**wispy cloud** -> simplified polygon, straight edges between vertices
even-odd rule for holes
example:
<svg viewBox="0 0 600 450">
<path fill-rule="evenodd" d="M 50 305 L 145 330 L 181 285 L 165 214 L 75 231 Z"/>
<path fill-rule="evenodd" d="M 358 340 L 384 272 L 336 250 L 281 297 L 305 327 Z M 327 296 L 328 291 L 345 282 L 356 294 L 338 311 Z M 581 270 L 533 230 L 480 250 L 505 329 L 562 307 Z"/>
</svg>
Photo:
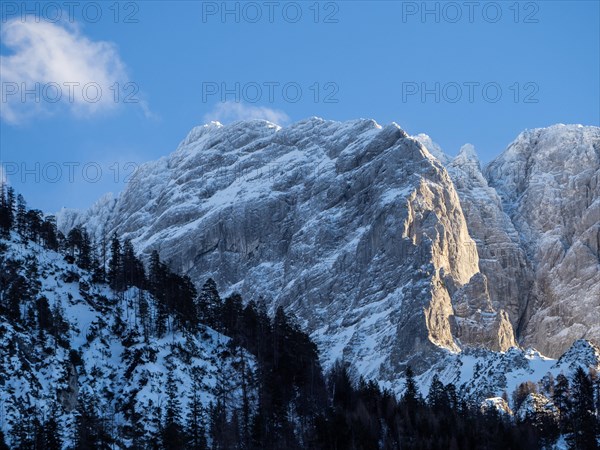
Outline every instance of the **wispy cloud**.
<svg viewBox="0 0 600 450">
<path fill-rule="evenodd" d="M 254 106 L 239 102 L 228 101 L 217 104 L 212 111 L 204 115 L 205 122 L 216 121 L 224 123 L 232 122 L 242 120 L 261 119 L 269 121 L 279 125 L 284 125 L 290 121 L 289 116 L 284 111 L 261 106 Z"/>
<path fill-rule="evenodd" d="M 1 38 L 10 54 L 0 56 L 0 81 L 2 85 L 2 119 L 10 123 L 19 123 L 36 116 L 51 114 L 66 108 L 80 118 L 112 110 L 120 104 L 132 99 L 130 93 L 138 90 L 135 85 L 124 88 L 129 81 L 126 66 L 120 57 L 116 46 L 111 42 L 91 40 L 82 34 L 78 27 L 71 24 L 60 24 L 13 19 L 2 27 Z M 146 104 L 141 105 L 147 117 L 149 111 Z"/>
</svg>

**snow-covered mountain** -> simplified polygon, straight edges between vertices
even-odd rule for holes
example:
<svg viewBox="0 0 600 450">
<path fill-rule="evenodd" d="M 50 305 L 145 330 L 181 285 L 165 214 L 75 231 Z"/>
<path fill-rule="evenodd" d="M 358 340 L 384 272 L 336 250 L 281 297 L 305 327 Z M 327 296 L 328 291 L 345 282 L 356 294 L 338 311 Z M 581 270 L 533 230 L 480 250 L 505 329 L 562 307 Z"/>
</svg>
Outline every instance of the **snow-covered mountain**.
<svg viewBox="0 0 600 450">
<path fill-rule="evenodd" d="M 449 157 L 425 135 L 410 137 L 394 123 L 383 128 L 370 119 L 342 123 L 313 118 L 282 128 L 265 121 L 240 122 L 226 126 L 215 123 L 194 128 L 173 154 L 142 166 L 119 197 L 106 196 L 86 212 L 64 211 L 58 214 L 58 226 L 64 231 L 83 223 L 98 241 L 116 232 L 147 254 L 156 249 L 175 271 L 187 273 L 199 285 L 212 276 L 223 291 L 240 291 L 245 299 L 264 298 L 273 311 L 279 304 L 294 312 L 319 345 L 325 365 L 341 357 L 355 365 L 363 375 L 393 384 L 407 362 L 421 371 L 439 361 L 447 351 L 456 352 L 474 346 L 503 352 L 520 343 L 540 349 L 543 353 L 557 358 L 581 337 L 598 342 L 600 321 L 600 266 L 599 251 L 600 215 L 600 128 L 561 125 L 522 133 L 493 163 L 482 169 L 472 147 L 466 145 L 455 159 Z"/>
<path fill-rule="evenodd" d="M 223 291 L 238 290 L 246 299 L 263 297 L 272 308 L 280 304 L 293 311 L 318 342 L 326 364 L 341 357 L 360 366 L 366 376 L 392 380 L 406 362 L 422 368 L 439 348 L 459 350 L 461 341 L 474 344 L 484 341 L 492 349 L 505 350 L 516 343 L 505 311 L 493 309 L 487 293 L 485 276 L 478 276 L 478 256 L 452 182 L 443 166 L 420 144 L 394 124 L 383 128 L 370 120 L 341 123 L 312 118 L 283 129 L 264 121 L 243 122 L 224 127 L 216 123 L 194 129 L 171 156 L 141 167 L 118 200 L 105 200 L 74 222 L 61 219 L 61 228 L 84 221 L 98 239 L 115 231 L 146 253 L 156 249 L 175 271 L 183 271 L 199 283 L 212 276 Z M 478 308 L 465 303 L 469 292 L 477 292 Z M 452 295 L 461 307 L 455 312 Z M 107 224 L 104 228 L 94 227 L 93 223 Z"/>
</svg>

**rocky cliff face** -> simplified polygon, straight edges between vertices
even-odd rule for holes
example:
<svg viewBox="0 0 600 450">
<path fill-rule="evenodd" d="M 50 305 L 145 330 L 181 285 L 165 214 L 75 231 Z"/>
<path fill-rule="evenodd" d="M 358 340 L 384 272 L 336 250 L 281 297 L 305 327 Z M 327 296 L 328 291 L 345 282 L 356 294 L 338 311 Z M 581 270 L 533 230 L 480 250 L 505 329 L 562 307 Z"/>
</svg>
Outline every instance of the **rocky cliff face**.
<svg viewBox="0 0 600 450">
<path fill-rule="evenodd" d="M 495 160 L 483 171 L 472 147 L 464 146 L 456 158 L 449 158 L 427 135 L 418 135 L 418 139 L 444 163 L 458 192 L 470 234 L 477 244 L 480 271 L 486 276 L 489 295 L 495 308 L 506 310 L 520 343 L 526 346 L 533 346 L 549 356 L 558 357 L 577 339 L 582 338 L 598 341 L 600 322 L 600 261 L 598 248 L 600 220 L 600 128 L 556 125 L 552 127 L 524 132 Z M 470 293 L 469 298 L 474 299 L 477 293 Z"/>
<path fill-rule="evenodd" d="M 518 234 L 520 245 L 527 258 L 529 268 L 527 278 L 533 282 L 518 288 L 529 293 L 521 298 L 519 332 L 523 345 L 534 346 L 545 354 L 556 357 L 565 351 L 575 339 L 584 338 L 598 342 L 600 338 L 600 128 L 590 127 L 557 125 L 552 127 L 524 132 L 495 160 L 486 169 L 487 180 L 500 196 L 503 210 L 508 214 Z"/>
<path fill-rule="evenodd" d="M 478 268 L 482 275 L 474 278 L 470 285 L 456 294 L 454 303 L 456 335 L 461 336 L 461 341 L 472 346 L 480 345 L 496 350 L 514 345 L 512 328 L 517 329 L 521 317 L 528 298 L 531 284 L 531 272 L 524 252 L 520 245 L 519 237 L 508 215 L 504 212 L 501 200 L 494 188 L 490 187 L 482 171 L 480 163 L 473 147 L 468 144 L 462 147 L 458 155 L 454 158 L 449 157 L 426 135 L 422 134 L 415 137 L 441 161 L 450 175 L 459 197 L 470 235 L 473 239 L 478 257 Z M 473 315 L 484 318 L 478 322 L 486 325 L 484 330 L 473 327 L 463 331 L 462 326 Z M 492 334 L 499 337 L 497 341 L 486 340 L 486 332 L 490 329 L 497 330 Z"/>
<path fill-rule="evenodd" d="M 77 222 L 107 223 L 105 228 L 91 226 L 97 238 L 116 231 L 146 253 L 156 248 L 175 270 L 187 272 L 198 284 L 212 276 L 222 290 L 239 290 L 245 298 L 263 297 L 271 307 L 281 304 L 293 312 L 319 342 L 325 363 L 342 357 L 356 364 L 365 375 L 391 380 L 407 361 L 424 368 L 440 348 L 456 351 L 466 344 L 505 350 L 516 343 L 507 313 L 495 307 L 488 293 L 486 276 L 480 273 L 477 248 L 468 231 L 459 197 L 445 168 L 422 144 L 393 124 L 382 128 L 371 120 L 337 123 L 314 118 L 283 128 L 261 121 L 239 123 L 224 127 L 216 123 L 194 129 L 170 157 L 142 166 L 118 200 L 107 198 L 85 215 L 62 214 L 63 229 Z"/>
</svg>

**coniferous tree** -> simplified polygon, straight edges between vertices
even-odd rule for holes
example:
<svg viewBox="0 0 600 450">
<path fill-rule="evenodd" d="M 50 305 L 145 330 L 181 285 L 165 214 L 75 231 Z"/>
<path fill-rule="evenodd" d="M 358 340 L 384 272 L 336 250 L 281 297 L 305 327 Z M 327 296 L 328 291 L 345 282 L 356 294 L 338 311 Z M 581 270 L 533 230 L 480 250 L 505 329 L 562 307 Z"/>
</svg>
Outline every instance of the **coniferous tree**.
<svg viewBox="0 0 600 450">
<path fill-rule="evenodd" d="M 22 287 L 13 288 L 14 283 L 24 284 L 25 281 L 20 274 L 21 264 L 12 259 L 6 259 L 0 254 L 0 264 L 3 270 L 0 270 L 0 312 L 15 320 L 20 319 L 20 302 L 24 293 L 15 293 L 15 290 L 19 291 Z"/>
<path fill-rule="evenodd" d="M 10 186 L 8 186 L 6 196 L 6 203 L 8 218 L 9 226 L 11 230 L 15 223 L 15 193 L 14 189 Z"/>
<path fill-rule="evenodd" d="M 6 443 L 3 431 L 0 428 L 0 450 L 10 450 L 7 444 Z"/>
<path fill-rule="evenodd" d="M 88 233 L 86 229 L 82 227 L 81 230 L 81 240 L 78 258 L 77 259 L 77 265 L 82 268 L 88 270 L 92 269 L 92 245 L 91 240 Z"/>
<path fill-rule="evenodd" d="M 39 243 L 41 233 L 42 229 L 43 213 L 39 210 L 33 209 L 26 212 L 26 237 L 32 241 Z"/>
<path fill-rule="evenodd" d="M 166 269 L 159 256 L 158 251 L 153 250 L 151 254 L 149 266 L 149 287 L 150 291 L 157 300 L 161 300 L 164 304 L 166 293 Z"/>
<path fill-rule="evenodd" d="M 45 450 L 62 450 L 62 441 L 60 435 L 60 431 L 56 411 L 58 407 L 56 404 L 51 410 L 50 415 L 46 421 L 43 428 L 44 430 L 44 446 L 39 448 L 43 448 Z"/>
<path fill-rule="evenodd" d="M 148 300 L 146 296 L 146 292 L 139 289 L 137 297 L 137 316 L 141 325 L 144 339 L 144 342 L 148 342 L 151 332 L 150 312 Z"/>
<path fill-rule="evenodd" d="M 180 403 L 176 380 L 174 374 L 174 369 L 171 365 L 168 372 L 166 384 L 166 389 L 167 401 L 165 409 L 165 419 L 162 434 L 162 440 L 164 448 L 176 450 L 185 448 L 186 441 L 183 429 L 181 425 L 181 403 Z"/>
<path fill-rule="evenodd" d="M 215 281 L 210 277 L 204 284 L 201 289 L 196 302 L 199 320 L 212 328 L 218 327 L 218 323 L 220 318 L 220 313 L 222 306 L 222 302 L 217 289 Z"/>
<path fill-rule="evenodd" d="M 36 449 L 45 448 L 45 441 L 44 428 L 37 415 L 37 413 L 33 418 L 32 422 L 33 434 L 33 448 Z"/>
<path fill-rule="evenodd" d="M 16 211 L 16 229 L 20 236 L 24 238 L 26 235 L 26 227 L 27 219 L 26 221 L 27 208 L 25 200 L 21 194 L 17 194 Z"/>
<path fill-rule="evenodd" d="M 92 243 L 91 247 L 90 260 L 91 265 L 90 270 L 92 274 L 92 281 L 96 283 L 102 283 L 106 282 L 106 274 L 105 267 L 101 260 L 101 255 L 100 257 L 98 246 L 94 244 L 94 241 L 91 241 Z"/>
<path fill-rule="evenodd" d="M 405 373 L 405 390 L 402 399 L 409 407 L 414 406 L 421 402 L 421 395 L 416 384 L 414 377 L 414 373 L 411 367 L 407 366 Z"/>
<path fill-rule="evenodd" d="M 11 432 L 11 444 L 13 448 L 20 449 L 30 449 L 35 447 L 35 428 L 34 419 L 36 419 L 35 410 L 30 406 L 32 405 L 22 404 L 17 405 L 18 419 L 13 424 Z"/>
<path fill-rule="evenodd" d="M 446 390 L 443 384 L 439 379 L 437 372 L 433 377 L 427 398 L 427 402 L 429 406 L 437 410 L 445 409 L 449 406 L 447 397 Z"/>
<path fill-rule="evenodd" d="M 91 450 L 99 448 L 101 439 L 100 439 L 98 427 L 99 425 L 99 421 L 94 408 L 94 404 L 90 396 L 85 395 L 81 395 L 79 399 L 76 418 L 76 424 L 75 447 L 78 450 Z"/>
<path fill-rule="evenodd" d="M 5 221 L 8 216 L 8 211 L 6 211 L 7 207 L 7 202 L 6 185 L 4 181 L 5 180 L 0 179 L 0 214 L 2 214 L 0 222 L 0 225 L 4 226 Z M 10 229 L 10 226 L 7 227 Z"/>
<path fill-rule="evenodd" d="M 51 309 L 47 298 L 43 296 L 38 299 L 36 303 L 37 309 L 37 317 L 39 329 L 50 333 L 53 334 L 53 330 L 54 322 Z"/>
<path fill-rule="evenodd" d="M 149 268 L 149 275 L 148 280 L 149 286 L 149 290 L 156 300 L 156 306 L 157 316 L 155 319 L 155 324 L 156 332 L 159 337 L 163 336 L 166 331 L 166 326 L 168 310 L 167 304 L 166 285 L 166 268 L 160 260 L 159 253 L 155 249 L 151 254 Z"/>
<path fill-rule="evenodd" d="M 113 442 L 112 437 L 107 429 L 106 422 L 102 416 L 98 412 L 97 407 L 98 403 L 95 394 L 85 392 L 79 394 L 76 421 L 76 450 L 83 450 L 93 449 L 102 450 L 108 450 Z"/>
<path fill-rule="evenodd" d="M 126 239 L 123 243 L 122 250 L 122 261 L 124 276 L 124 280 L 125 284 L 129 287 L 134 285 L 135 278 L 136 262 L 137 260 L 133 246 L 130 240 Z"/>
<path fill-rule="evenodd" d="M 204 409 L 200 400 L 200 393 L 202 390 L 199 371 L 194 371 L 192 375 L 193 380 L 191 390 L 188 397 L 188 407 L 186 432 L 188 437 L 187 446 L 192 450 L 204 450 L 207 448 L 207 444 L 205 434 L 205 426 Z"/>
<path fill-rule="evenodd" d="M 67 235 L 66 242 L 66 247 L 69 252 L 71 257 L 74 259 L 76 255 L 81 247 L 82 240 L 81 227 L 76 227 L 71 229 Z"/>
<path fill-rule="evenodd" d="M 342 361 L 337 361 L 330 372 L 329 381 L 330 394 L 332 398 L 333 405 L 339 408 L 346 409 L 350 409 L 354 401 L 352 382 L 347 365 Z"/>
<path fill-rule="evenodd" d="M 78 226 L 69 231 L 67 238 L 67 247 L 74 262 L 80 267 L 87 270 L 92 269 L 92 244 L 87 230 L 83 227 Z"/>
<path fill-rule="evenodd" d="M 56 220 L 54 216 L 47 216 L 43 221 L 41 227 L 41 236 L 43 240 L 46 247 L 52 250 L 57 251 L 59 248 L 59 244 L 57 234 Z"/>
<path fill-rule="evenodd" d="M 21 306 L 23 302 L 28 296 L 28 284 L 25 278 L 20 275 L 16 275 L 15 279 L 11 283 L 5 296 L 5 300 L 7 307 L 7 316 L 18 323 L 22 319 L 21 314 Z"/>
<path fill-rule="evenodd" d="M 0 232 L 3 237 L 8 237 L 11 229 L 13 228 L 14 222 L 14 214 L 15 202 L 14 191 L 11 186 L 5 187 L 4 181 L 0 185 Z"/>
<path fill-rule="evenodd" d="M 448 403 L 448 407 L 449 407 L 455 410 L 458 408 L 458 395 L 456 390 L 456 386 L 452 383 L 448 383 L 444 388 L 446 397 Z M 508 399 L 505 392 L 503 397 L 508 405 Z"/>
<path fill-rule="evenodd" d="M 7 212 L 10 226 L 11 230 L 15 223 L 15 190 L 9 185 L 6 189 L 6 202 Z"/>
<path fill-rule="evenodd" d="M 241 327 L 243 307 L 243 302 L 240 293 L 234 293 L 224 300 L 220 313 L 220 317 L 218 321 L 222 325 L 224 333 L 228 335 L 237 335 Z"/>
<path fill-rule="evenodd" d="M 572 391 L 572 397 L 573 403 L 572 410 L 573 430 L 568 440 L 573 447 L 579 450 L 595 450 L 598 448 L 596 436 L 597 428 L 596 418 L 594 412 L 594 396 L 592 380 L 581 367 L 578 367 L 573 378 Z"/>
<path fill-rule="evenodd" d="M 70 327 L 69 322 L 65 319 L 64 314 L 64 310 L 60 302 L 56 301 L 53 306 L 52 310 L 53 326 L 52 330 L 55 341 L 64 348 L 68 348 L 69 344 L 65 337 L 69 334 Z"/>
<path fill-rule="evenodd" d="M 217 402 L 209 404 L 209 432 L 212 443 L 212 448 L 216 450 L 226 450 L 226 446 L 227 416 L 225 407 L 218 399 Z"/>
<path fill-rule="evenodd" d="M 112 239 L 111 244 L 111 256 L 109 262 L 108 278 L 109 284 L 113 290 L 118 292 L 124 290 L 122 263 L 121 245 L 119 240 L 115 234 Z"/>
<path fill-rule="evenodd" d="M 145 288 L 145 278 L 144 267 L 142 263 L 135 254 L 133 246 L 130 240 L 125 240 L 123 244 L 122 255 L 123 276 L 124 282 L 127 287 L 135 286 L 141 289 Z"/>
<path fill-rule="evenodd" d="M 198 319 L 196 311 L 195 300 L 197 293 L 194 284 L 188 276 L 182 276 L 169 272 L 167 276 L 167 282 L 169 287 L 167 295 L 167 303 L 169 312 L 175 315 L 176 325 L 182 326 L 188 329 L 194 329 L 198 323 Z"/>
<path fill-rule="evenodd" d="M 569 432 L 570 430 L 571 403 L 569 382 L 566 376 L 561 373 L 556 378 L 553 395 L 552 398 L 554 403 L 558 409 L 559 413 L 559 425 L 562 432 Z"/>
<path fill-rule="evenodd" d="M 144 448 L 155 450 L 161 450 L 165 449 L 162 445 L 163 441 L 163 426 L 162 409 L 160 405 L 154 406 L 150 399 L 149 405 L 143 413 L 143 416 L 149 417 L 148 423 L 151 427 L 145 434 L 143 440 L 145 445 Z"/>
<path fill-rule="evenodd" d="M 102 279 L 105 280 L 107 279 L 106 269 L 107 267 L 107 245 L 108 247 L 107 238 L 104 229 L 103 229 L 99 252 L 99 262 L 102 273 Z"/>
</svg>

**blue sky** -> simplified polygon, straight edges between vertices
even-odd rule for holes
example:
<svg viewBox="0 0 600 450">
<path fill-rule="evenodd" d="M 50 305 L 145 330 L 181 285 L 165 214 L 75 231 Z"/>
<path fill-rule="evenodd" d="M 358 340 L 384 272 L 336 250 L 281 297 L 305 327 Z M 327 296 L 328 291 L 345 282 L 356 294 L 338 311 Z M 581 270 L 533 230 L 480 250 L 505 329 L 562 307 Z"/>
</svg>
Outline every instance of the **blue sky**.
<svg viewBox="0 0 600 450">
<path fill-rule="evenodd" d="M 53 212 L 64 206 L 85 208 L 106 191 L 119 192 L 136 164 L 170 154 L 193 126 L 215 119 L 227 123 L 240 118 L 267 117 L 283 125 L 314 115 L 338 121 L 368 116 L 383 124 L 395 121 L 410 134 L 427 133 L 449 154 L 455 154 L 463 143 L 473 143 L 483 161 L 489 161 L 524 129 L 563 123 L 600 124 L 600 10 L 598 1 L 490 2 L 181 2 L 144 1 L 140 2 L 80 2 L 72 11 L 63 3 L 13 2 L 2 2 L 0 157 L 9 182 L 29 199 L 30 206 Z"/>
</svg>

